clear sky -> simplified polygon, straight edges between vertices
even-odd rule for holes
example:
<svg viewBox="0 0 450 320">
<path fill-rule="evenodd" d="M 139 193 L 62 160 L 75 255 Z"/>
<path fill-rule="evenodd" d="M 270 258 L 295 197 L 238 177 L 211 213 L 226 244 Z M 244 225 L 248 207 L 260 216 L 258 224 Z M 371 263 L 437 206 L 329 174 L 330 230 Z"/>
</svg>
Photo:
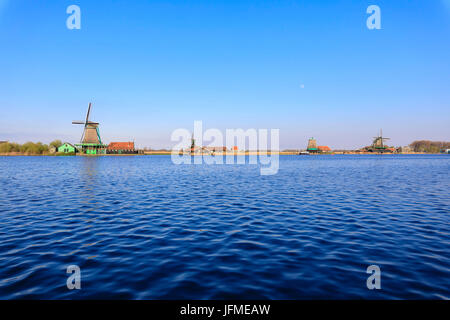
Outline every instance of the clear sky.
<svg viewBox="0 0 450 320">
<path fill-rule="evenodd" d="M 320 145 L 328 145 L 333 148 L 355 148 L 368 145 L 381 127 L 394 146 L 405 145 L 416 139 L 450 140 L 450 0 L 340 1 L 297 0 L 285 1 L 207 0 L 163 1 L 124 0 L 109 1 L 95 0 L 0 0 L 0 140 L 49 142 L 55 138 L 78 143 L 82 130 L 81 126 L 72 125 L 70 121 L 84 119 L 88 103 L 93 101 L 92 120 L 99 121 L 104 142 L 133 140 L 141 147 L 171 147 L 170 133 L 177 128 L 192 129 L 194 120 L 202 120 L 205 128 L 279 128 L 281 148 L 305 148 L 309 137 L 314 136 Z M 68 30 L 66 8 L 73 3 L 81 7 L 81 30 Z M 368 30 L 366 7 L 376 3 L 381 9 L 381 30 Z"/>
</svg>

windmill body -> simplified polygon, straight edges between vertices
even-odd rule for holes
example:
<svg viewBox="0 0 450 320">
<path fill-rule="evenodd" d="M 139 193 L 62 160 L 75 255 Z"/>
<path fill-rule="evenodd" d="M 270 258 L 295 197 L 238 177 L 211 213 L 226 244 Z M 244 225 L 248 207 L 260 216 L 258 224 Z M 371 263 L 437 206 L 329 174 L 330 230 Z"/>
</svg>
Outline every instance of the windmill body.
<svg viewBox="0 0 450 320">
<path fill-rule="evenodd" d="M 89 154 L 105 154 L 107 145 L 104 145 L 101 140 L 99 130 L 99 123 L 95 122 L 89 121 L 89 117 L 91 108 L 91 102 L 89 105 L 85 121 L 73 121 L 72 124 L 80 124 L 84 125 L 84 128 L 80 143 L 75 145 L 82 153 Z"/>
<path fill-rule="evenodd" d="M 307 151 L 310 152 L 317 152 L 318 150 L 318 148 L 316 140 L 317 139 L 311 138 L 308 140 Z"/>
</svg>

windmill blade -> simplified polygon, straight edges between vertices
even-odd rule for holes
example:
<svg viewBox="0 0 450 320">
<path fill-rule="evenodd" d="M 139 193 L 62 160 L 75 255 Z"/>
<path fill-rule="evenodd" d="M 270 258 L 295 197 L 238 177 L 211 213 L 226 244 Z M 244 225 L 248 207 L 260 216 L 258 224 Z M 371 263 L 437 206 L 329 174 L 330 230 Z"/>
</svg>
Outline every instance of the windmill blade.
<svg viewBox="0 0 450 320">
<path fill-rule="evenodd" d="M 72 124 L 85 124 L 85 122 L 81 121 L 72 121 Z"/>
<path fill-rule="evenodd" d="M 83 143 L 84 135 L 85 135 L 85 131 L 84 129 L 81 137 L 80 142 L 81 143 Z"/>
<path fill-rule="evenodd" d="M 95 125 L 99 125 L 99 123 L 98 122 L 94 122 L 90 121 L 86 124 Z"/>
<path fill-rule="evenodd" d="M 87 124 L 89 122 L 88 118 L 89 120 L 89 116 L 91 107 L 91 103 L 89 103 L 88 110 L 85 123 Z"/>
</svg>

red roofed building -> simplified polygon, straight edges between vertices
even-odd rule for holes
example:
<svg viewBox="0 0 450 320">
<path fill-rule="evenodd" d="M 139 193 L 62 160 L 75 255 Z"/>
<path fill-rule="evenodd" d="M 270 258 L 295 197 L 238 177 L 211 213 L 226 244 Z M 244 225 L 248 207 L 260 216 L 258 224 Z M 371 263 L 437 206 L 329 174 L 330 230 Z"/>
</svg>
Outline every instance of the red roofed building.
<svg viewBox="0 0 450 320">
<path fill-rule="evenodd" d="M 135 149 L 134 142 L 112 142 L 108 145 L 107 149 L 107 153 L 114 154 L 119 154 L 136 153 Z"/>
<path fill-rule="evenodd" d="M 392 147 L 388 148 L 386 148 L 387 151 L 393 153 L 397 152 L 396 151 L 396 149 Z"/>
<path fill-rule="evenodd" d="M 332 151 L 330 147 L 326 146 L 318 146 L 318 151 L 323 153 L 330 152 Z"/>
</svg>

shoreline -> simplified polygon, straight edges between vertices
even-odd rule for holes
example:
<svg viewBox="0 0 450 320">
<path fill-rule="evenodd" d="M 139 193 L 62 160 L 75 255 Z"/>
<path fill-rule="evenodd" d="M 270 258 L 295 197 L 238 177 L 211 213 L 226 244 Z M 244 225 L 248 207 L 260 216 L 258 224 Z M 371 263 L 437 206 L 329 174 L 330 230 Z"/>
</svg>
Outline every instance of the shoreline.
<svg viewBox="0 0 450 320">
<path fill-rule="evenodd" d="M 405 153 L 386 153 L 354 152 L 323 153 L 300 155 L 299 153 L 289 152 L 238 152 L 234 153 L 218 153 L 214 155 L 206 154 L 193 154 L 189 156 L 231 156 L 268 155 L 277 154 L 281 156 L 286 155 L 295 155 L 304 157 L 307 156 L 323 156 L 346 155 L 442 155 L 447 153 L 421 153 L 417 152 Z M 171 155 L 171 152 L 145 152 L 147 153 L 133 154 L 98 154 L 94 155 L 84 154 L 69 155 L 61 154 L 37 154 L 15 153 L 0 153 L 0 156 L 11 157 L 19 156 L 36 157 L 75 157 L 79 156 L 84 157 L 104 157 L 113 156 L 117 157 L 132 156 L 162 156 Z"/>
</svg>

